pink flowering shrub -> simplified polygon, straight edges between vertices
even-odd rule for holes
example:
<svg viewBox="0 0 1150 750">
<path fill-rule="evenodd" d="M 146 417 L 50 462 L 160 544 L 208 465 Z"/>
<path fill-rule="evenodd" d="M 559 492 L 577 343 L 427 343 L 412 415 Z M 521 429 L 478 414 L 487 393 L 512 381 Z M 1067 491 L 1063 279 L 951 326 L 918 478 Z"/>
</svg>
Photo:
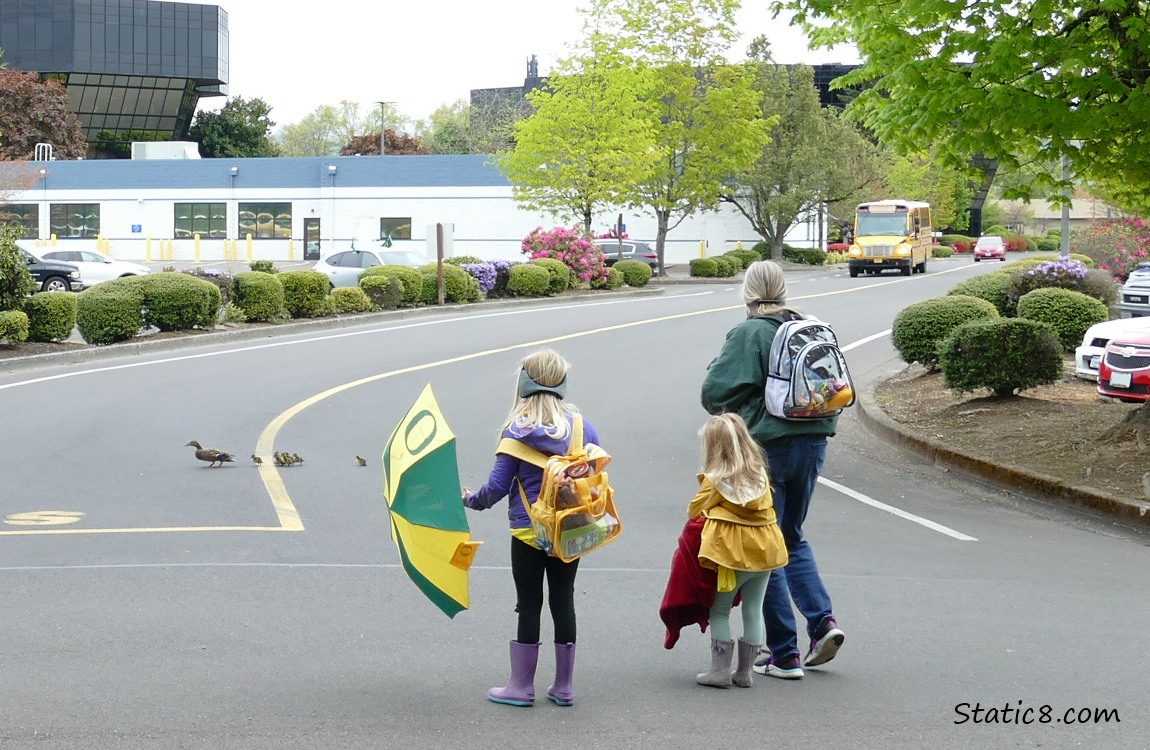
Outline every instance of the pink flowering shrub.
<svg viewBox="0 0 1150 750">
<path fill-rule="evenodd" d="M 602 252 L 592 244 L 592 240 L 578 228 L 555 227 L 549 230 L 538 227 L 523 239 L 522 252 L 532 259 L 541 258 L 551 258 L 561 261 L 574 273 L 580 284 L 586 284 L 596 281 L 605 281 L 609 272 Z"/>
<path fill-rule="evenodd" d="M 955 241 L 952 246 L 956 253 L 964 253 L 969 251 L 972 244 L 967 242 L 961 241 Z"/>
<path fill-rule="evenodd" d="M 1111 273 L 1119 282 L 1124 282 L 1135 265 L 1141 261 L 1150 260 L 1150 227 L 1143 218 L 1123 218 L 1109 221 L 1098 221 L 1089 226 L 1074 232 L 1071 238 L 1071 251 L 1094 259 L 1096 267 Z"/>
</svg>

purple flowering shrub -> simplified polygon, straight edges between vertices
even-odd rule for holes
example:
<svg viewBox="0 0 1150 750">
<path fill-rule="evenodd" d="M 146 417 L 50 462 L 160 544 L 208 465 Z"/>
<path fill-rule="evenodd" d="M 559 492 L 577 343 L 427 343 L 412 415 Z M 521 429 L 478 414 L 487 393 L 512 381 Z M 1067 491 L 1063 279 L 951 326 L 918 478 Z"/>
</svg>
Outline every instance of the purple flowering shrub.
<svg viewBox="0 0 1150 750">
<path fill-rule="evenodd" d="M 1110 273 L 1120 282 L 1124 282 L 1135 265 L 1141 261 L 1150 260 L 1150 227 L 1144 219 L 1128 217 L 1109 221 L 1099 221 L 1074 233 L 1071 239 L 1071 248 L 1073 252 L 1082 254 L 1093 259 L 1097 267 Z"/>
<path fill-rule="evenodd" d="M 188 274 L 209 281 L 219 287 L 221 295 L 221 305 L 226 306 L 230 301 L 234 280 L 232 274 L 217 268 L 209 267 L 198 267 L 194 268 L 179 269 L 178 273 Z"/>
<path fill-rule="evenodd" d="M 459 266 L 470 274 L 478 281 L 480 290 L 485 295 L 493 289 L 496 283 L 497 271 L 495 267 L 492 263 L 484 262 L 479 263 L 468 263 L 462 264 Z"/>
<path fill-rule="evenodd" d="M 594 281 L 605 281 L 609 271 L 602 252 L 592 244 L 592 239 L 578 229 L 561 227 L 545 230 L 540 226 L 523 239 L 522 252 L 532 259 L 541 258 L 550 258 L 561 261 L 574 273 L 580 284 L 588 284 Z"/>
<path fill-rule="evenodd" d="M 1085 293 L 1088 268 L 1081 262 L 1074 260 L 1059 260 L 1042 263 L 1012 276 L 1007 289 L 1007 302 L 1011 310 L 1016 309 L 1019 299 L 1030 291 L 1041 288 L 1060 288 Z"/>
</svg>

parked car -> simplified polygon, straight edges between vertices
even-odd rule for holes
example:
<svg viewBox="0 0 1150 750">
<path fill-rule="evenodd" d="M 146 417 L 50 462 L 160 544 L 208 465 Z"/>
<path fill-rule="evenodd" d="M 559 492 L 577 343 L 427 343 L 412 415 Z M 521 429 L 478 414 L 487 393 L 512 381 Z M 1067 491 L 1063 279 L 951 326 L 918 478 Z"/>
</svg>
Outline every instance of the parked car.
<svg viewBox="0 0 1150 750">
<path fill-rule="evenodd" d="M 1075 351 L 1075 361 L 1076 375 L 1081 378 L 1097 382 L 1099 366 L 1107 345 L 1111 340 L 1139 334 L 1150 334 L 1150 316 L 1145 317 L 1111 320 L 1093 325 L 1086 331 L 1081 344 Z"/>
<path fill-rule="evenodd" d="M 622 256 L 619 251 L 620 241 L 616 239 L 605 238 L 593 240 L 593 244 L 605 254 L 607 266 L 611 266 L 619 260 L 636 260 L 648 264 L 651 268 L 653 273 L 657 271 L 658 265 L 656 250 L 646 243 L 628 239 L 622 240 Z"/>
<path fill-rule="evenodd" d="M 54 260 L 72 264 L 80 269 L 85 289 L 101 282 L 116 278 L 150 274 L 150 269 L 144 265 L 116 260 L 99 252 L 87 250 L 56 250 L 44 253 L 42 257 L 47 260 Z"/>
<path fill-rule="evenodd" d="M 1098 392 L 1103 395 L 1113 397 L 1128 402 L 1144 402 L 1150 399 L 1150 334 L 1144 333 L 1124 336 L 1110 341 L 1100 362 L 1098 378 Z"/>
<path fill-rule="evenodd" d="M 366 268 L 381 265 L 400 265 L 414 268 L 428 264 L 430 260 L 416 251 L 390 248 L 381 246 L 377 247 L 354 249 L 334 253 L 316 262 L 313 269 L 328 276 L 331 288 L 358 286 L 359 273 Z"/>
<path fill-rule="evenodd" d="M 1143 261 L 1138 263 L 1137 263 L 1128 276 L 1127 281 L 1134 279 L 1150 279 L 1150 261 Z"/>
<path fill-rule="evenodd" d="M 1006 261 L 1006 248 L 1004 240 L 1001 236 L 983 236 L 977 240 L 973 249 L 974 262 L 996 259 Z"/>
<path fill-rule="evenodd" d="M 1121 318 L 1134 318 L 1150 315 L 1150 275 L 1132 275 L 1119 290 L 1119 309 Z"/>
<path fill-rule="evenodd" d="M 28 269 L 41 291 L 80 291 L 83 287 L 81 273 L 77 266 L 59 261 L 42 259 L 26 249 L 18 245 L 17 249 L 23 256 Z"/>
</svg>

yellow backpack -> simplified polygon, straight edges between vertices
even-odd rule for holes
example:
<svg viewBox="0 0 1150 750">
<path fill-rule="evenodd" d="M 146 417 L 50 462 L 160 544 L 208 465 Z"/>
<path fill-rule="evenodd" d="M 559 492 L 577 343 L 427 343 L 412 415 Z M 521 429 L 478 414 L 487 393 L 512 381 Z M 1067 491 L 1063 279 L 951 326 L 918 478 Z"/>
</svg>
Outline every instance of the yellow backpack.
<svg viewBox="0 0 1150 750">
<path fill-rule="evenodd" d="M 623 530 L 605 468 L 612 458 L 603 449 L 592 443 L 583 443 L 583 417 L 577 413 L 573 417 L 572 432 L 567 456 L 549 456 L 515 439 L 502 438 L 496 452 L 513 456 L 544 469 L 540 493 L 535 503 L 530 503 L 520 483 L 519 492 L 540 548 L 565 562 L 570 562 L 616 539 Z"/>
</svg>

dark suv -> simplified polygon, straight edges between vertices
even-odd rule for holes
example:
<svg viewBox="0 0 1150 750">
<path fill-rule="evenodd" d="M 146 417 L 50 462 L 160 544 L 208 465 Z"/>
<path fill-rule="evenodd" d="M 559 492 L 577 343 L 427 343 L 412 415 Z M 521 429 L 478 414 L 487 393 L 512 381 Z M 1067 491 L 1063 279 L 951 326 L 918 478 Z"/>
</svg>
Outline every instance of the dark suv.
<svg viewBox="0 0 1150 750">
<path fill-rule="evenodd" d="M 27 268 L 41 291 L 70 291 L 79 292 L 83 286 L 80 272 L 77 266 L 67 263 L 51 260 L 42 260 L 22 247 L 17 246 L 17 250 L 23 255 Z"/>
<path fill-rule="evenodd" d="M 657 272 L 658 264 L 656 250 L 644 242 L 627 239 L 622 240 L 606 238 L 593 240 L 593 244 L 605 255 L 607 265 L 612 267 L 617 260 L 636 260 L 648 264 L 651 268 L 653 273 Z M 620 257 L 620 244 L 622 252 Z"/>
</svg>

